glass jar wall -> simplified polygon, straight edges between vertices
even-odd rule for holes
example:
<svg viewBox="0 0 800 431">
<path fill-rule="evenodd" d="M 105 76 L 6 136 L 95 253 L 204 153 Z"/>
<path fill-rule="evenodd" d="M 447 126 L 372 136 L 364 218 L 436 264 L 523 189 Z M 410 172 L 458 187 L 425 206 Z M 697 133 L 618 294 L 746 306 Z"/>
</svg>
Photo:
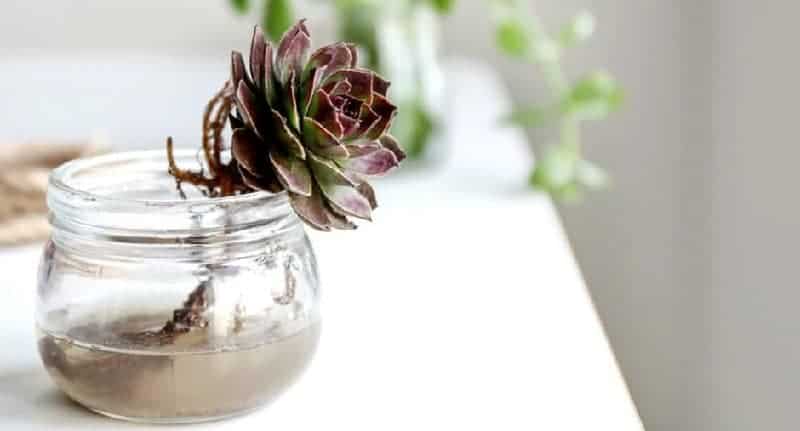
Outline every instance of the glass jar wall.
<svg viewBox="0 0 800 431">
<path fill-rule="evenodd" d="M 302 225 L 290 207 L 286 194 L 257 193 L 209 200 L 191 186 L 184 186 L 186 200 L 180 197 L 173 179 L 167 173 L 163 152 L 145 152 L 103 156 L 69 163 L 53 172 L 47 197 L 53 233 L 45 248 L 40 267 L 36 320 L 42 361 L 57 385 L 71 398 L 90 409 L 112 417 L 144 422 L 191 422 L 215 419 L 248 411 L 273 400 L 297 379 L 314 354 L 320 331 L 318 278 L 314 254 Z M 184 166 L 196 164 L 195 153 L 180 153 L 178 163 Z"/>
</svg>

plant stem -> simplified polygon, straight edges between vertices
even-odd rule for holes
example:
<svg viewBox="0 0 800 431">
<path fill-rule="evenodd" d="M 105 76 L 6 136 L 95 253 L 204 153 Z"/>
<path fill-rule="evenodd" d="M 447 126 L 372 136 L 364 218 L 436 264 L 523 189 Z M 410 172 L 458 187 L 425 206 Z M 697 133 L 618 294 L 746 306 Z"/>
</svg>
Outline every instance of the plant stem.
<svg viewBox="0 0 800 431">
<path fill-rule="evenodd" d="M 569 80 L 560 62 L 560 52 L 542 53 L 535 49 L 530 56 L 533 63 L 538 64 L 555 101 L 567 100 L 570 90 Z M 565 113 L 560 117 L 560 143 L 571 151 L 577 160 L 580 156 L 581 151 L 580 138 L 580 124 L 573 114 Z M 540 19 L 532 10 L 528 9 L 527 13 L 532 23 L 531 36 L 534 46 L 540 46 L 540 50 L 545 49 L 557 50 L 557 43 L 546 31 Z"/>
</svg>

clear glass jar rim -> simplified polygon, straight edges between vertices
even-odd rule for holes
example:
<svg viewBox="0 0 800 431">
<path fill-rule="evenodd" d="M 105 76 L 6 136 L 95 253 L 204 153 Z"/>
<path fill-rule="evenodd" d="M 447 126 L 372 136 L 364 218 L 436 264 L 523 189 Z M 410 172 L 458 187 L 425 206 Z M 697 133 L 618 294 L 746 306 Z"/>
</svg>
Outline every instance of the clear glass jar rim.
<svg viewBox="0 0 800 431">
<path fill-rule="evenodd" d="M 288 197 L 285 192 L 276 194 L 262 191 L 226 197 L 195 199 L 182 199 L 178 197 L 170 199 L 138 199 L 122 198 L 94 193 L 70 184 L 75 175 L 85 170 L 101 168 L 108 165 L 114 165 L 129 162 L 160 160 L 166 172 L 166 155 L 164 151 L 148 150 L 138 151 L 120 152 L 77 159 L 64 163 L 52 171 L 49 176 L 49 186 L 74 197 L 83 199 L 89 202 L 106 202 L 110 204 L 140 205 L 144 207 L 165 206 L 191 206 L 203 201 L 217 203 L 247 203 L 258 201 L 266 204 L 277 201 L 286 201 Z M 193 150 L 180 149 L 175 151 L 175 159 L 196 159 L 197 152 Z"/>
<path fill-rule="evenodd" d="M 292 210 L 286 193 L 254 192 L 235 196 L 215 198 L 199 197 L 183 199 L 176 195 L 162 198 L 146 198 L 123 196 L 128 183 L 118 180 L 128 174 L 139 188 L 150 184 L 166 190 L 175 184 L 167 174 L 167 163 L 164 151 L 134 151 L 108 154 L 70 161 L 55 169 L 50 175 L 47 196 L 47 203 L 51 213 L 51 222 L 55 229 L 78 230 L 76 229 L 114 230 L 118 233 L 130 231 L 146 234 L 152 232 L 162 235 L 204 235 L 279 222 L 283 225 L 297 223 L 298 219 Z M 180 150 L 175 152 L 176 160 L 179 166 L 188 167 L 197 166 L 197 152 L 192 150 Z M 87 184 L 103 186 L 106 181 L 113 184 L 102 193 L 92 190 Z M 116 194 L 114 185 L 120 190 Z"/>
</svg>

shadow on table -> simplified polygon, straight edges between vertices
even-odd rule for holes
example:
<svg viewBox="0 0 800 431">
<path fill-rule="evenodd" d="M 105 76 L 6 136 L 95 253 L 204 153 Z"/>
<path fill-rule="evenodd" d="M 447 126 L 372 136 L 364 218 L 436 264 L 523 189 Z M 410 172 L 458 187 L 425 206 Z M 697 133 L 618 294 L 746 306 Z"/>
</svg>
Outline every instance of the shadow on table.
<svg viewBox="0 0 800 431">
<path fill-rule="evenodd" d="M 95 425 L 108 425 L 110 420 L 87 410 L 71 400 L 58 390 L 50 380 L 45 371 L 41 369 L 20 369 L 0 372 L 0 416 L 4 424 L 22 424 L 33 429 L 93 429 Z M 114 428 L 135 427 L 135 425 L 122 422 L 114 422 Z"/>
</svg>

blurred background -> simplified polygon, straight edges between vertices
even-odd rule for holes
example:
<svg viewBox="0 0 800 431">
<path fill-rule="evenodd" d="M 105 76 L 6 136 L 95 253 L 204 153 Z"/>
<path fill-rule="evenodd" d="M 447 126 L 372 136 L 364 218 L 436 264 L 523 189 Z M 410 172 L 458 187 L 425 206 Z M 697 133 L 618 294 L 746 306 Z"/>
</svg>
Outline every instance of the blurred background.
<svg viewBox="0 0 800 431">
<path fill-rule="evenodd" d="M 795 430 L 794 396 L 800 384 L 800 374 L 795 369 L 800 356 L 796 267 L 791 262 L 798 235 L 797 161 L 800 151 L 795 143 L 796 83 L 800 65 L 793 42 L 799 3 L 785 1 L 705 0 L 542 0 L 530 3 L 546 26 L 558 27 L 583 9 L 595 15 L 598 29 L 592 40 L 571 49 L 563 64 L 567 74 L 603 66 L 626 89 L 624 107 L 605 122 L 588 124 L 583 138 L 586 157 L 605 167 L 613 179 L 608 189 L 588 194 L 582 203 L 560 206 L 565 227 L 635 402 L 648 430 Z M 224 81 L 230 47 L 245 48 L 252 23 L 259 20 L 257 9 L 242 17 L 224 0 L 123 1 L 83 0 L 4 2 L 0 17 L 0 143 L 39 138 L 96 139 L 115 148 L 162 148 L 164 136 L 173 135 L 179 143 L 195 145 L 201 135 L 198 120 L 207 97 Z M 465 58 L 500 75 L 519 104 L 538 101 L 546 90 L 537 69 L 499 55 L 485 2 L 464 0 L 440 23 L 442 59 Z M 319 2 L 299 2 L 298 15 L 309 17 L 325 40 L 333 37 L 332 12 Z M 528 134 L 533 147 L 541 151 L 548 138 L 535 129 Z M 434 152 L 429 169 L 435 169 L 435 159 L 459 150 L 456 144 Z M 170 85 L 152 85 L 159 78 Z"/>
</svg>

